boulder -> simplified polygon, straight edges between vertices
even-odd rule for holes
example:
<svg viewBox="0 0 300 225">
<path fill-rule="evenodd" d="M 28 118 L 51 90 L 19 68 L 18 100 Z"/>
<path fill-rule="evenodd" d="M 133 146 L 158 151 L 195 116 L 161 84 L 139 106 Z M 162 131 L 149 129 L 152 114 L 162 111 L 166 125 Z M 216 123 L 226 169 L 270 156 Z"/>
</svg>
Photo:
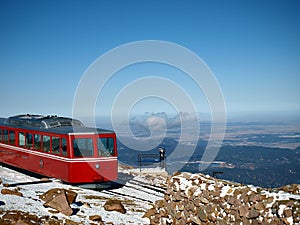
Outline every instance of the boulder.
<svg viewBox="0 0 300 225">
<path fill-rule="evenodd" d="M 238 210 L 239 214 L 240 217 L 244 217 L 248 216 L 249 212 L 248 207 L 249 206 L 244 205 L 240 206 Z"/>
<path fill-rule="evenodd" d="M 126 213 L 126 209 L 125 208 L 121 202 L 121 201 L 113 199 L 111 199 L 107 201 L 104 205 L 105 206 L 103 206 L 106 211 L 116 211 L 121 213 L 124 214 Z"/>
<path fill-rule="evenodd" d="M 259 217 L 259 212 L 255 209 L 250 209 L 249 211 L 249 215 L 248 213 L 247 218 L 251 219 L 255 219 L 255 218 Z"/>
<path fill-rule="evenodd" d="M 11 185 L 7 183 L 3 183 L 4 188 L 5 187 L 9 187 Z"/>
<path fill-rule="evenodd" d="M 77 195 L 77 193 L 73 191 L 65 189 L 59 188 L 54 188 L 49 190 L 39 197 L 44 201 L 47 202 L 63 192 L 64 192 L 67 198 L 69 204 L 71 204 L 75 202 Z"/>
<path fill-rule="evenodd" d="M 89 215 L 89 220 L 96 222 L 101 225 L 104 225 L 102 218 L 100 215 L 91 215 L 90 217 Z"/>
<path fill-rule="evenodd" d="M 67 216 L 71 216 L 73 213 L 73 211 L 69 204 L 68 199 L 67 201 L 67 197 L 65 193 L 66 192 L 61 192 L 60 194 L 56 195 L 52 198 L 51 198 L 46 202 L 45 202 L 44 206 L 46 207 L 50 207 L 57 210 L 58 211 L 62 213 Z"/>
<path fill-rule="evenodd" d="M 197 214 L 199 218 L 202 222 L 207 222 L 207 215 L 206 211 L 204 207 L 199 207 L 198 210 Z"/>
<path fill-rule="evenodd" d="M 157 212 L 155 208 L 152 208 L 150 209 L 144 214 L 142 218 L 146 218 L 151 219 L 151 217 L 155 215 Z"/>
<path fill-rule="evenodd" d="M 69 219 L 65 219 L 64 224 L 69 225 L 79 225 L 79 223 L 71 220 Z M 50 222 L 49 225 L 51 225 Z"/>
<path fill-rule="evenodd" d="M 8 189 L 4 188 L 1 190 L 1 194 L 6 195 L 6 194 L 19 196 L 22 197 L 23 195 L 21 192 L 20 193 L 18 189 L 9 190 L 11 189 Z"/>
<path fill-rule="evenodd" d="M 261 202 L 256 202 L 258 203 L 254 204 L 254 207 L 255 209 L 261 211 L 259 210 L 264 210 L 265 209 L 265 205 Z"/>
</svg>

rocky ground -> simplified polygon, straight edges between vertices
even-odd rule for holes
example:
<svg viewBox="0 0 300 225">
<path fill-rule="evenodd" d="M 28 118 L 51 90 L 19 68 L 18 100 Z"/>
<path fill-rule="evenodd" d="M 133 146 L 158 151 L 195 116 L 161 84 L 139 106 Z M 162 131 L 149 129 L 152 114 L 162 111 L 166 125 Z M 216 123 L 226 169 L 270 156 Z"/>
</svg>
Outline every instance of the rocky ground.
<svg viewBox="0 0 300 225">
<path fill-rule="evenodd" d="M 48 179 L 39 179 L 27 176 L 0 165 L 0 224 L 17 224 L 21 225 L 38 224 L 56 225 L 61 224 L 142 224 L 184 224 L 218 224 L 222 225 L 231 224 L 247 225 L 254 224 L 285 224 L 289 225 L 300 224 L 300 185 L 289 185 L 275 189 L 266 189 L 249 185 L 244 185 L 214 178 L 202 174 L 178 173 L 168 177 L 165 172 L 158 169 L 146 169 L 140 170 L 123 166 L 119 168 L 119 178 L 118 182 L 97 190 L 91 190 L 64 184 L 56 180 Z"/>
<path fill-rule="evenodd" d="M 64 184 L 56 180 L 42 180 L 22 174 L 2 166 L 0 166 L 0 175 L 1 179 L 0 183 L 0 224 L 20 224 L 24 225 L 35 224 L 47 224 L 51 225 L 64 224 L 149 224 L 149 219 L 143 216 L 153 205 L 154 202 L 163 198 L 165 190 L 166 180 L 166 175 L 163 171 L 157 170 L 150 174 L 145 172 L 124 167 L 120 168 L 120 183 L 114 184 L 110 187 L 106 186 L 99 190 L 91 190 Z"/>
<path fill-rule="evenodd" d="M 179 173 L 168 179 L 168 186 L 163 200 L 158 200 L 153 208 L 148 211 L 146 215 L 150 220 L 150 224 L 177 224 L 182 225 L 191 224 L 216 224 L 220 225 L 235 224 L 244 225 L 257 224 L 268 225 L 285 224 L 289 225 L 300 224 L 300 184 L 288 185 L 278 189 L 265 189 L 249 185 L 243 185 L 236 183 L 216 179 L 206 175 L 201 174 Z"/>
</svg>

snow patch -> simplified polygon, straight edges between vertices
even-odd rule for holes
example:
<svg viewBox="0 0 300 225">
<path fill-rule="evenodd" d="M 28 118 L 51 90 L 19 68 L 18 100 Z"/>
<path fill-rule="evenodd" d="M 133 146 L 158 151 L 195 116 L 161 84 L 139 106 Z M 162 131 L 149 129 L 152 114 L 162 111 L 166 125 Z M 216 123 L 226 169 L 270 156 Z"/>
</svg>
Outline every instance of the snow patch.
<svg viewBox="0 0 300 225">
<path fill-rule="evenodd" d="M 28 185 L 20 185 L 19 187 L 23 197 L 12 195 L 4 195 L 0 193 L 0 198 L 5 204 L 0 206 L 1 211 L 19 210 L 28 213 L 37 215 L 38 217 L 47 216 L 51 217 L 54 216 L 61 220 L 67 219 L 84 224 L 90 224 L 89 217 L 91 215 L 101 215 L 105 224 L 111 222 L 114 224 L 131 224 L 144 225 L 149 224 L 149 218 L 142 218 L 145 212 L 151 208 L 153 203 L 157 200 L 163 199 L 164 195 L 163 194 L 147 188 L 146 185 L 140 185 L 126 182 L 126 185 L 117 189 L 113 189 L 112 192 L 106 191 L 98 191 L 80 188 L 72 185 L 63 184 L 56 180 L 53 180 L 53 182 Z M 43 206 L 44 202 L 38 196 L 53 188 L 57 188 L 70 189 L 76 192 L 78 195 L 75 203 L 71 204 L 71 208 L 77 213 L 69 217 L 62 214 L 63 213 L 52 214 L 49 212 L 50 208 L 46 208 Z M 4 184 L 5 183 L 14 183 L 38 181 L 38 179 L 23 174 L 2 166 L 0 166 L 0 176 Z M 108 199 L 119 199 L 127 210 L 126 214 L 112 211 L 108 212 L 104 210 L 103 206 Z M 147 179 L 141 175 L 137 177 L 133 176 L 132 180 L 137 182 L 149 183 Z M 0 186 L 0 191 L 4 188 L 1 184 Z M 122 173 L 126 173 L 124 169 Z"/>
</svg>

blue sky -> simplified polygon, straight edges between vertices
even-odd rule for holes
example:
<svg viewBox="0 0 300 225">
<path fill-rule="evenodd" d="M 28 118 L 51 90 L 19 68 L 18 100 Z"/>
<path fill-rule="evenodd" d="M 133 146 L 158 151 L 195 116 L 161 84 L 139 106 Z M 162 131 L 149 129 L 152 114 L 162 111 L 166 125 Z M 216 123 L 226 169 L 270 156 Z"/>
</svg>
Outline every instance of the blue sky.
<svg viewBox="0 0 300 225">
<path fill-rule="evenodd" d="M 57 1 L 8 1 L 0 0 L 0 85 L 2 96 L 0 100 L 1 109 L 0 116 L 6 116 L 22 113 L 37 113 L 71 115 L 74 95 L 80 79 L 91 63 L 104 53 L 120 45 L 135 41 L 148 40 L 161 40 L 176 43 L 189 49 L 201 57 L 214 73 L 223 91 L 227 109 L 229 115 L 246 115 L 250 113 L 282 115 L 300 117 L 300 27 L 300 1 L 294 1 Z M 192 96 L 200 112 L 208 110 L 204 105 L 205 99 L 188 78 L 174 69 L 159 65 L 145 65 L 126 68 L 111 79 L 96 106 L 97 114 L 109 113 L 114 95 L 127 84 L 140 76 L 161 75 L 180 83 Z M 135 110 L 140 112 L 145 111 L 162 111 L 170 109 L 170 105 L 154 98 L 151 102 L 143 101 Z"/>
</svg>

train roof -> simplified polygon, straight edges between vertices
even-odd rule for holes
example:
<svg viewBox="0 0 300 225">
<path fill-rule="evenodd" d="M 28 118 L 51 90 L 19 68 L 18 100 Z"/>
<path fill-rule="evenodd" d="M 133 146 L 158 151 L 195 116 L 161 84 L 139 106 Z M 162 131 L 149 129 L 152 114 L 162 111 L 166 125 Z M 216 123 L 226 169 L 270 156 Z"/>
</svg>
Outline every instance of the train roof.
<svg viewBox="0 0 300 225">
<path fill-rule="evenodd" d="M 54 115 L 45 116 L 41 115 L 24 114 L 22 115 L 12 116 L 8 118 L 0 118 L 0 125 L 8 126 L 9 127 L 18 128 L 46 132 L 56 133 L 61 134 L 80 133 L 94 133 L 105 134 L 114 133 L 113 131 L 101 129 L 97 128 L 87 127 L 79 120 L 71 118 L 65 117 L 61 117 Z"/>
</svg>

